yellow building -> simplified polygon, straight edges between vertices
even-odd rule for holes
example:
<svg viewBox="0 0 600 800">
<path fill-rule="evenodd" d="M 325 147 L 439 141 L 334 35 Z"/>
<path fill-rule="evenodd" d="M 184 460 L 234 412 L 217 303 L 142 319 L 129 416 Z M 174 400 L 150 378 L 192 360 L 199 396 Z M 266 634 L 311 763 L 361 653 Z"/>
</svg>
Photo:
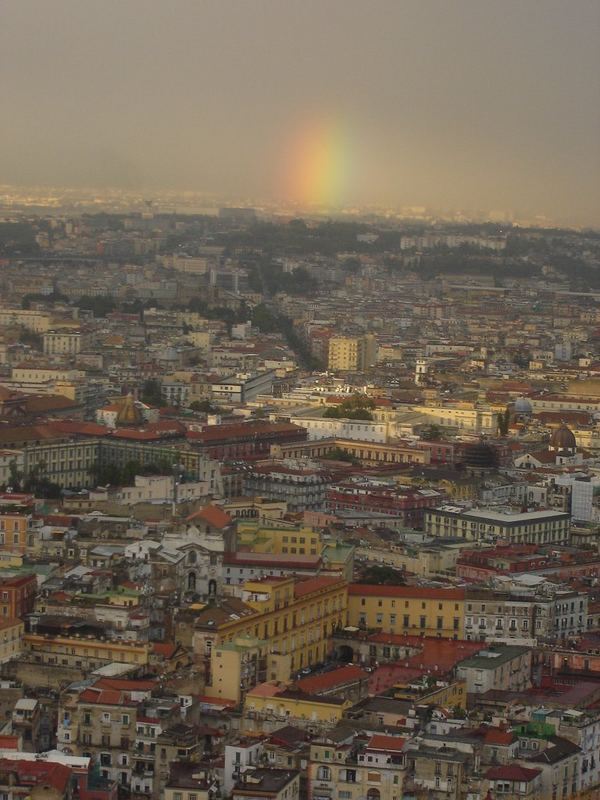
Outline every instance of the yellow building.
<svg viewBox="0 0 600 800">
<path fill-rule="evenodd" d="M 274 673 L 275 679 L 286 680 L 298 669 L 321 662 L 329 655 L 331 638 L 336 630 L 346 625 L 348 583 L 343 578 L 330 576 L 298 581 L 294 578 L 281 578 L 269 577 L 244 583 L 242 598 L 244 607 L 223 619 L 222 611 L 217 607 L 207 606 L 197 615 L 194 648 L 198 657 L 209 657 L 211 668 L 216 659 L 219 648 L 227 661 L 240 660 L 234 671 L 223 668 L 211 676 L 212 685 L 207 688 L 207 695 L 235 699 L 240 693 L 240 681 L 236 681 L 237 669 L 243 670 L 244 652 L 251 652 L 250 659 L 262 652 L 267 662 L 260 670 L 267 680 Z M 266 653 L 259 644 L 253 644 L 249 649 L 239 646 L 243 637 L 267 643 Z M 252 680 L 245 680 L 244 690 L 259 679 L 257 664 Z M 223 647 L 231 644 L 236 645 L 229 649 Z"/>
<path fill-rule="evenodd" d="M 467 704 L 467 692 L 465 679 L 450 684 L 439 686 L 434 685 L 431 691 L 421 694 L 416 695 L 407 685 L 403 686 L 397 685 L 395 688 L 394 695 L 395 699 L 412 700 L 417 701 L 419 705 L 434 705 L 452 709 L 458 707 L 466 710 Z"/>
<path fill-rule="evenodd" d="M 9 570 L 20 569 L 23 565 L 24 556 L 20 553 L 16 553 L 9 550 L 0 550 L 0 571 L 5 569 Z"/>
<path fill-rule="evenodd" d="M 328 696 L 306 695 L 274 683 L 263 683 L 247 693 L 244 705 L 243 725 L 246 732 L 269 732 L 287 724 L 317 731 L 336 726 L 342 719 L 345 711 L 352 706 L 352 702 L 338 697 Z"/>
<path fill-rule="evenodd" d="M 363 336 L 334 336 L 329 340 L 328 361 L 328 369 L 336 371 L 362 371 L 375 364 L 377 355 L 377 345 L 375 337 L 371 334 Z"/>
<path fill-rule="evenodd" d="M 331 798 L 340 796 L 339 787 L 343 787 L 342 797 L 348 800 L 397 800 L 403 796 L 403 783 L 407 765 L 404 751 L 405 737 L 379 734 L 374 734 L 366 741 L 357 744 L 350 735 L 346 740 L 333 742 L 325 738 L 312 742 L 307 770 L 308 796 L 312 798 Z"/>
<path fill-rule="evenodd" d="M 43 335 L 43 352 L 48 355 L 77 355 L 87 348 L 89 344 L 89 336 L 80 330 L 71 330 L 67 328 L 63 328 L 56 330 L 46 331 Z"/>
<path fill-rule="evenodd" d="M 59 636 L 49 637 L 42 634 L 28 633 L 23 636 L 23 649 L 32 653 L 39 663 L 81 667 L 85 669 L 94 669 L 110 662 L 116 662 L 142 666 L 148 665 L 150 657 L 151 645 L 146 643 L 100 640 L 96 639 L 80 638 L 76 636 Z"/>
<path fill-rule="evenodd" d="M 275 554 L 320 555 L 322 550 L 322 542 L 320 534 L 307 527 L 297 528 L 269 526 L 252 521 L 238 522 L 237 531 L 237 537 L 238 549 L 248 549 L 253 552 Z"/>
<path fill-rule="evenodd" d="M 24 630 L 24 623 L 19 619 L 4 619 L 0 621 L 0 663 L 4 663 L 18 656 L 22 649 Z"/>
<path fill-rule="evenodd" d="M 266 680 L 283 681 L 288 680 L 291 669 L 291 654 L 284 655 L 277 652 L 271 652 L 270 643 L 249 635 L 236 637 L 234 641 L 211 648 L 211 665 L 212 687 L 211 696 L 234 701 L 239 704 L 247 691 Z"/>
<path fill-rule="evenodd" d="M 51 321 L 50 316 L 42 312 L 36 310 L 16 308 L 8 308 L 4 307 L 0 309 L 0 327 L 15 326 L 21 326 L 37 333 L 42 333 L 50 328 Z"/>
<path fill-rule="evenodd" d="M 386 633 L 399 634 L 405 633 L 409 634 L 459 639 L 464 636 L 464 618 L 465 590 L 456 588 L 442 589 L 433 589 L 411 586 L 395 586 L 351 584 L 348 588 L 348 625 L 357 627 L 379 629 Z"/>
<path fill-rule="evenodd" d="M 221 506 L 225 512 L 229 514 L 232 519 L 236 520 L 254 520 L 258 523 L 265 523 L 270 524 L 274 522 L 279 522 L 287 512 L 287 503 L 263 497 L 241 497 L 226 500 Z"/>
<path fill-rule="evenodd" d="M 22 554 L 34 545 L 34 538 L 32 522 L 32 516 L 26 513 L 2 512 L 0 515 L 0 549 Z"/>
</svg>

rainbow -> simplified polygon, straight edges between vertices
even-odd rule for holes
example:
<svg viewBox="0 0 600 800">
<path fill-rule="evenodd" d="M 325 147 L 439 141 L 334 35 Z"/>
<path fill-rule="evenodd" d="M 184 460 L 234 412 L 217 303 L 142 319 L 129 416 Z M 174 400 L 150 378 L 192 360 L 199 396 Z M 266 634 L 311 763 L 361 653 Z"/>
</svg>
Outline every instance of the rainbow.
<svg viewBox="0 0 600 800">
<path fill-rule="evenodd" d="M 282 188 L 282 193 L 285 199 L 302 207 L 315 206 L 330 208 L 338 207 L 344 202 L 348 188 L 350 157 L 350 144 L 343 125 L 337 120 L 325 118 L 313 120 L 301 126 L 290 139 L 284 158 Z"/>
</svg>

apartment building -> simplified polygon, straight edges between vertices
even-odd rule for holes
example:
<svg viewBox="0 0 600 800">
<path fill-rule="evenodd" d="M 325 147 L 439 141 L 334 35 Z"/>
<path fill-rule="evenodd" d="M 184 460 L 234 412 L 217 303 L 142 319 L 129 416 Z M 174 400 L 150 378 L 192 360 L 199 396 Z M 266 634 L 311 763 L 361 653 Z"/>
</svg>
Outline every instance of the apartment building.
<svg viewBox="0 0 600 800">
<path fill-rule="evenodd" d="M 588 629 L 588 607 L 589 597 L 587 592 L 548 586 L 537 592 L 504 592 L 482 589 L 467 589 L 465 609 L 465 638 L 483 641 L 500 641 L 517 644 L 530 644 L 532 640 L 549 641 L 573 638 L 581 635 Z"/>
<path fill-rule="evenodd" d="M 335 796 L 350 800 L 392 800 L 403 797 L 403 785 L 406 772 L 405 739 L 399 736 L 379 734 L 371 734 L 367 741 L 358 745 L 352 735 L 346 739 L 322 737 L 311 743 L 309 760 L 307 769 L 308 797 L 312 800 L 330 800 Z"/>
<path fill-rule="evenodd" d="M 240 636 L 233 641 L 213 647 L 211 653 L 212 696 L 234 701 L 238 706 L 248 690 L 268 680 L 284 681 L 288 679 L 290 674 L 290 656 L 272 652 L 269 642 L 250 636 Z"/>
<path fill-rule="evenodd" d="M 377 340 L 371 333 L 363 336 L 334 336 L 329 339 L 328 352 L 328 369 L 334 371 L 345 371 L 350 372 L 363 371 L 374 365 L 377 359 Z"/>
<path fill-rule="evenodd" d="M 79 354 L 87 349 L 91 343 L 89 334 L 81 330 L 66 329 L 48 330 L 43 335 L 43 350 L 44 354 L 53 356 L 57 355 L 74 356 Z"/>
<path fill-rule="evenodd" d="M 208 659 L 207 670 L 211 668 L 212 650 L 222 645 L 239 641 L 241 637 L 253 637 L 268 642 L 271 653 L 286 657 L 290 674 L 305 667 L 323 661 L 329 653 L 331 634 L 346 624 L 347 594 L 347 582 L 340 577 L 315 577 L 301 582 L 290 576 L 286 578 L 266 577 L 259 580 L 245 582 L 242 592 L 242 602 L 237 601 L 234 612 L 225 615 L 218 605 L 203 609 L 195 620 L 194 649 L 199 658 Z M 223 673 L 220 697 L 227 697 L 227 684 L 229 673 Z M 212 688 L 206 688 L 209 696 L 218 696 L 213 682 Z M 237 694 L 237 688 L 232 686 L 230 696 Z"/>
<path fill-rule="evenodd" d="M 0 619 L 5 620 L 18 619 L 32 612 L 34 608 L 38 585 L 36 574 L 28 574 L 6 578 L 0 581 Z"/>
<path fill-rule="evenodd" d="M 273 682 L 260 684 L 246 694 L 243 715 L 243 729 L 245 733 L 256 735 L 271 734 L 287 723 L 306 731 L 310 734 L 320 734 L 333 728 L 341 722 L 352 703 L 342 697 L 306 694 L 293 688 L 285 688 Z"/>
<path fill-rule="evenodd" d="M 16 308 L 5 308 L 0 308 L 0 327 L 24 327 L 36 333 L 43 333 L 50 328 L 51 321 L 49 315 L 36 310 Z"/>
<path fill-rule="evenodd" d="M 25 633 L 23 637 L 23 650 L 30 654 L 34 663 L 53 665 L 72 666 L 91 671 L 111 662 L 118 662 L 140 667 L 148 666 L 150 661 L 151 645 L 144 642 L 129 642 L 118 640 L 98 639 L 93 636 L 80 637 L 76 635 L 64 635 L 50 636 L 40 633 Z"/>
<path fill-rule="evenodd" d="M 483 694 L 488 691 L 495 690 L 512 691 L 516 692 L 528 689 L 531 685 L 532 652 L 531 648 L 514 645 L 492 645 L 459 663 L 456 668 L 457 678 L 466 682 L 467 694 Z"/>
<path fill-rule="evenodd" d="M 212 384 L 212 396 L 216 402 L 239 404 L 251 402 L 260 394 L 271 394 L 275 378 L 275 370 L 267 370 L 261 372 L 249 373 L 236 373 Z"/>
<path fill-rule="evenodd" d="M 500 539 L 513 544 L 568 544 L 570 532 L 570 517 L 569 513 L 549 510 L 518 512 L 508 508 L 499 510 L 483 509 L 467 509 L 457 506 L 445 506 L 425 510 L 425 532 L 437 538 L 441 537 L 462 538 L 468 541 L 486 542 L 493 543 Z"/>
<path fill-rule="evenodd" d="M 34 546 L 34 532 L 35 528 L 32 514 L 24 511 L 20 512 L 8 510 L 0 510 L 0 550 L 4 550 L 23 554 Z"/>
<path fill-rule="evenodd" d="M 136 737 L 137 708 L 142 700 L 149 697 L 153 686 L 153 682 L 100 680 L 90 686 L 69 689 L 61 698 L 57 733 L 58 745 L 71 754 L 91 758 L 99 767 L 103 777 L 115 781 L 123 786 L 130 786 L 133 766 L 131 749 Z"/>
<path fill-rule="evenodd" d="M 19 619 L 2 617 L 0 620 L 0 664 L 5 663 L 18 656 L 22 650 L 22 643 L 24 631 L 24 623 Z"/>
<path fill-rule="evenodd" d="M 465 590 L 452 588 L 443 589 L 408 586 L 396 586 L 357 584 L 350 584 L 348 588 L 348 625 L 362 628 L 379 629 L 384 633 L 397 634 L 414 634 L 456 639 L 464 639 Z"/>
</svg>

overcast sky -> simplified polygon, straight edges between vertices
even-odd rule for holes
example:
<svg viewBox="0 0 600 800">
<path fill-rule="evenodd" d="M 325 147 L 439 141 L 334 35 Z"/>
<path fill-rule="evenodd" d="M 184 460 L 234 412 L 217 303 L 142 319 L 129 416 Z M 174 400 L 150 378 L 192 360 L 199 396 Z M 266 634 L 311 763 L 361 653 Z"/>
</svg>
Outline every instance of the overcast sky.
<svg viewBox="0 0 600 800">
<path fill-rule="evenodd" d="M 287 173 L 303 130 L 327 131 L 329 151 L 339 146 L 338 173 L 340 201 L 348 203 L 424 204 L 435 207 L 509 209 L 589 224 L 600 224 L 600 0 L 0 0 L 0 183 L 193 189 L 231 195 L 275 198 L 285 192 Z"/>
</svg>

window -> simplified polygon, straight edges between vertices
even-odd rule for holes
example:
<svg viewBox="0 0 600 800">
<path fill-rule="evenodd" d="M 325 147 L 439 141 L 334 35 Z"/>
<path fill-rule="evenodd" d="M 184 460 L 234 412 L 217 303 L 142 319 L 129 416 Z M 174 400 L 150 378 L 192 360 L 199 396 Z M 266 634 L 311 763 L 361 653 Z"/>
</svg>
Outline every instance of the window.
<svg viewBox="0 0 600 800">
<path fill-rule="evenodd" d="M 317 780 L 323 781 L 327 781 L 331 780 L 331 771 L 329 767 L 325 766 L 320 766 L 317 770 Z"/>
<path fill-rule="evenodd" d="M 122 716 L 122 725 L 126 726 L 129 725 L 130 721 L 130 719 L 129 715 L 125 714 L 123 715 Z"/>
</svg>

